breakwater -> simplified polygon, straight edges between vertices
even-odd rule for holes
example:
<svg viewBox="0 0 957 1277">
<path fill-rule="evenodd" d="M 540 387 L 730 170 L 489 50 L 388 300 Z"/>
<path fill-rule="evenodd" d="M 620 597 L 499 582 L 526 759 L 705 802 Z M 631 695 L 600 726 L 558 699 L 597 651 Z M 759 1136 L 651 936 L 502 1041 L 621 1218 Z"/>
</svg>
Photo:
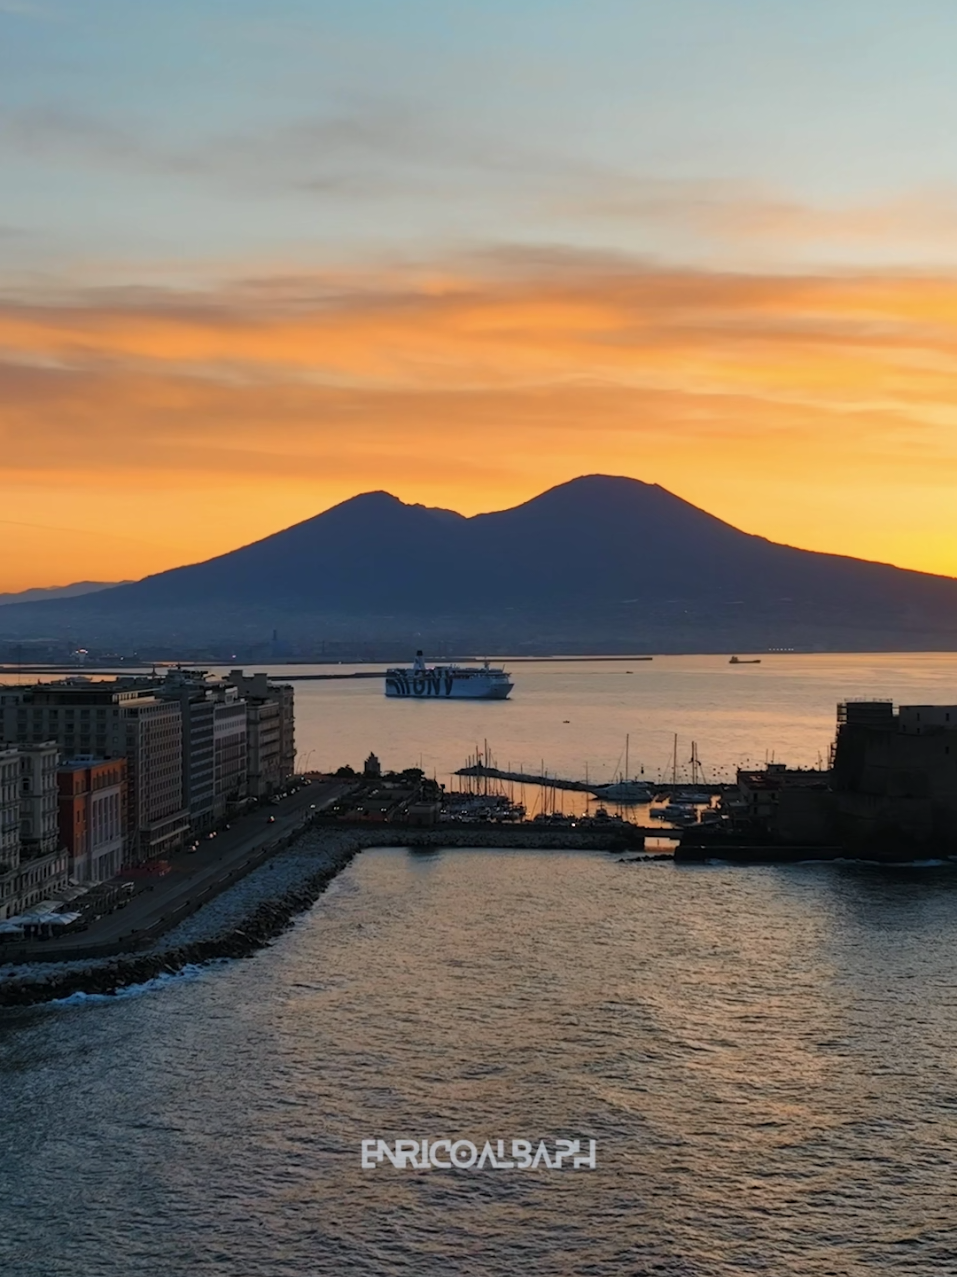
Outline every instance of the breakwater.
<svg viewBox="0 0 957 1277">
<path fill-rule="evenodd" d="M 165 928 L 162 937 L 147 933 L 126 939 L 123 950 L 103 955 L 91 945 L 86 953 L 79 946 L 59 960 L 0 967 L 0 1007 L 22 1006 L 68 998 L 77 993 L 109 995 L 160 977 L 219 960 L 250 957 L 292 925 L 296 917 L 310 908 L 341 870 L 363 849 L 377 845 L 432 849 L 460 847 L 574 850 L 617 852 L 641 850 L 644 839 L 627 828 L 604 830 L 523 825 L 475 825 L 412 827 L 382 824 L 348 825 L 323 821 L 216 897 Z"/>
<path fill-rule="evenodd" d="M 442 849 L 460 847 L 543 850 L 587 850 L 617 852 L 644 849 L 644 833 L 639 827 L 612 821 L 604 827 L 527 822 L 505 823 L 446 823 L 422 827 L 394 824 L 373 826 L 357 824 L 344 826 L 365 840 L 367 846 L 380 845 Z"/>
<path fill-rule="evenodd" d="M 273 900 L 261 903 L 239 924 L 213 937 L 151 953 L 131 953 L 77 969 L 70 964 L 45 966 L 41 971 L 0 980 L 0 1007 L 20 1006 L 66 998 L 78 992 L 89 994 L 114 994 L 121 989 L 145 983 L 164 974 L 174 974 L 189 966 L 204 965 L 217 960 L 251 956 L 288 927 L 296 915 L 309 908 L 340 869 L 342 865 L 334 869 L 323 869 L 307 882 Z"/>
<path fill-rule="evenodd" d="M 570 779 L 554 776 L 544 770 L 538 773 L 503 769 L 480 762 L 457 769 L 454 775 L 465 778 L 499 780 L 526 785 L 534 785 L 550 789 L 589 793 L 601 800 L 604 791 L 612 782 L 594 782 Z M 657 795 L 668 796 L 692 789 L 713 796 L 736 791 L 736 786 L 726 783 L 716 783 L 699 780 L 692 782 L 667 782 L 642 779 L 638 783 L 645 784 Z"/>
<path fill-rule="evenodd" d="M 331 854 L 324 854 L 315 870 L 272 895 L 265 883 L 261 900 L 250 905 L 242 916 L 221 926 L 214 922 L 205 936 L 200 927 L 194 939 L 176 944 L 174 932 L 164 943 L 147 952 L 132 951 L 105 958 L 37 964 L 0 971 L 0 1007 L 20 1006 L 62 999 L 76 993 L 111 994 L 162 976 L 219 960 L 250 957 L 291 925 L 295 917 L 309 908 L 362 847 L 353 840 L 341 842 Z M 189 921 L 196 922 L 202 917 L 202 909 Z"/>
</svg>

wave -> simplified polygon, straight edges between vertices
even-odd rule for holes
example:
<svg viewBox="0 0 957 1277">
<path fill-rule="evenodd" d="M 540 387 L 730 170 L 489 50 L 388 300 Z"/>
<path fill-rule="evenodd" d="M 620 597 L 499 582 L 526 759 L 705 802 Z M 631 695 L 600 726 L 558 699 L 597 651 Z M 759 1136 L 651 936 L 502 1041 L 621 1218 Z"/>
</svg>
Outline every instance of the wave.
<svg viewBox="0 0 957 1277">
<path fill-rule="evenodd" d="M 162 989 L 172 984 L 195 980 L 215 966 L 229 960 L 221 960 L 210 964 L 189 964 L 175 972 L 165 972 L 144 982 L 120 987 L 111 992 L 88 993 L 83 991 L 77 991 L 63 998 L 51 1000 L 47 1005 L 54 1007 L 64 1007 L 113 1002 L 122 999 L 136 997 Z"/>
</svg>

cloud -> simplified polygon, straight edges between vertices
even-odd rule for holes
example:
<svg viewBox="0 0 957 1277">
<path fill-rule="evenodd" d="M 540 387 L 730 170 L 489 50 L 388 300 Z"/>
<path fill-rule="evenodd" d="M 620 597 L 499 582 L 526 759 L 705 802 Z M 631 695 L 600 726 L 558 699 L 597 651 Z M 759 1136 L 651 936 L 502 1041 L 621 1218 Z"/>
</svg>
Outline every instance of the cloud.
<svg viewBox="0 0 957 1277">
<path fill-rule="evenodd" d="M 118 122 L 70 107 L 47 105 L 8 110 L 0 119 L 0 148 L 35 162 L 54 159 L 96 164 L 125 172 L 140 172 L 176 179 L 191 178 L 227 188 L 241 187 L 263 196 L 330 195 L 359 198 L 426 188 L 439 189 L 471 172 L 477 180 L 493 171 L 527 177 L 536 160 L 519 147 L 461 134 L 429 112 L 395 101 L 365 100 L 323 114 L 296 118 L 264 127 L 193 133 L 189 142 L 167 137 L 147 120 Z"/>
<path fill-rule="evenodd" d="M 204 170 L 198 157 L 151 140 L 145 129 L 135 130 L 78 110 L 51 106 L 7 110 L 0 118 L 0 148 L 36 161 L 65 158 L 176 175 L 199 174 Z"/>
<path fill-rule="evenodd" d="M 279 274 L 198 290 L 101 288 L 0 298 L 0 493 L 8 519 L 30 520 L 37 498 L 76 505 L 109 533 L 126 501 L 139 534 L 155 544 L 169 537 L 171 562 L 181 561 L 187 535 L 197 557 L 229 548 L 365 489 L 384 487 L 405 498 L 473 511 L 507 505 L 575 474 L 600 469 L 655 480 L 749 529 L 800 544 L 957 571 L 950 506 L 957 465 L 957 279 L 898 273 L 755 275 L 664 269 L 621 256 L 546 247 L 490 251 L 456 261 L 364 274 Z M 113 555 L 96 573 L 131 575 L 137 566 Z M 918 545 L 914 527 L 928 520 Z"/>
<path fill-rule="evenodd" d="M 610 221 L 637 223 L 733 244 L 764 244 L 770 247 L 841 246 L 859 254 L 863 247 L 933 245 L 952 249 L 957 243 L 957 191 L 947 186 L 835 205 L 812 204 L 753 183 L 712 180 L 667 180 L 606 173 L 581 186 L 564 207 L 568 213 Z"/>
<path fill-rule="evenodd" d="M 333 217 L 390 202 L 409 211 L 414 224 L 461 225 L 459 212 L 467 210 L 468 224 L 483 220 L 555 227 L 555 233 L 644 247 L 662 260 L 745 264 L 753 268 L 827 260 L 940 262 L 953 260 L 957 249 L 957 190 L 947 184 L 891 193 L 876 191 L 849 202 L 818 202 L 753 181 L 666 177 L 601 163 L 564 150 L 561 145 L 483 134 L 480 128 L 411 100 L 371 97 L 342 100 L 310 115 L 226 130 L 196 126 L 186 135 L 170 132 L 170 123 L 124 115 L 122 122 L 60 103 L 10 109 L 0 115 L 0 152 L 36 166 L 71 164 L 84 173 L 95 166 L 123 178 L 145 175 L 168 184 L 169 198 L 182 201 L 185 183 L 221 200 L 241 195 L 303 213 L 329 206 Z"/>
<path fill-rule="evenodd" d="M 654 268 L 618 255 L 577 253 L 557 248 L 488 252 L 442 271 L 296 275 L 243 281 L 210 290 L 95 289 L 44 301 L 35 294 L 0 306 L 0 350 L 25 366 L 106 372 L 117 367 L 238 385 L 302 382 L 342 387 L 480 389 L 588 382 L 622 387 L 752 395 L 763 401 L 887 407 L 948 396 L 957 345 L 955 281 L 910 275 L 753 275 Z"/>
<path fill-rule="evenodd" d="M 0 0 L 0 15 L 4 14 L 29 17 L 49 17 L 51 13 L 49 6 L 35 3 L 30 0 Z"/>
</svg>

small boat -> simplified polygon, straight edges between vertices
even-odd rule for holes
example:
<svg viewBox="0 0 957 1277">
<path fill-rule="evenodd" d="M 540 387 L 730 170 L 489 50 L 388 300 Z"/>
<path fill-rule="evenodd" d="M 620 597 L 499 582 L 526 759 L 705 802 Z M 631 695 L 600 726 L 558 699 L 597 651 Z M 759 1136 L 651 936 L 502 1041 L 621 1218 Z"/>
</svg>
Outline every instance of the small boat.
<svg viewBox="0 0 957 1277">
<path fill-rule="evenodd" d="M 710 804 L 711 796 L 707 791 L 691 789 L 678 791 L 672 794 L 671 803 L 685 806 L 692 805 L 706 805 Z"/>
<path fill-rule="evenodd" d="M 736 665 L 748 665 L 761 663 L 761 658 L 742 659 L 734 655 L 730 658 L 729 664 Z"/>
<path fill-rule="evenodd" d="M 652 786 L 641 780 L 628 778 L 629 762 L 630 734 L 627 734 L 625 744 L 625 769 L 617 781 L 609 784 L 594 787 L 592 791 L 601 801 L 609 800 L 621 804 L 640 804 L 652 802 L 656 793 Z"/>
<path fill-rule="evenodd" d="M 623 780 L 616 783 L 598 787 L 594 791 L 597 797 L 603 801 L 612 801 L 617 803 L 638 804 L 649 802 L 654 798 L 654 789 L 650 786 L 635 780 Z"/>
<path fill-rule="evenodd" d="M 688 825 L 698 823 L 698 814 L 697 809 L 671 805 L 667 818 L 672 824 L 681 825 Z"/>
</svg>

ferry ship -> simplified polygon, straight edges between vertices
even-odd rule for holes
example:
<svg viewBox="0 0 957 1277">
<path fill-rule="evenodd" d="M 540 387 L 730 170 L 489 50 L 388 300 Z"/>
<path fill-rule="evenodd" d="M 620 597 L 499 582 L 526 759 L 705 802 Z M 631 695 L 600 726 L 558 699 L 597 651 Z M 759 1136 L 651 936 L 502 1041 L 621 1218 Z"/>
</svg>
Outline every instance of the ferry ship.
<svg viewBox="0 0 957 1277">
<path fill-rule="evenodd" d="M 423 699 L 506 699 L 512 691 L 513 684 L 504 668 L 490 666 L 488 661 L 478 668 L 453 665 L 427 667 L 420 649 L 411 668 L 390 668 L 385 671 L 385 696 L 392 697 Z"/>
</svg>

